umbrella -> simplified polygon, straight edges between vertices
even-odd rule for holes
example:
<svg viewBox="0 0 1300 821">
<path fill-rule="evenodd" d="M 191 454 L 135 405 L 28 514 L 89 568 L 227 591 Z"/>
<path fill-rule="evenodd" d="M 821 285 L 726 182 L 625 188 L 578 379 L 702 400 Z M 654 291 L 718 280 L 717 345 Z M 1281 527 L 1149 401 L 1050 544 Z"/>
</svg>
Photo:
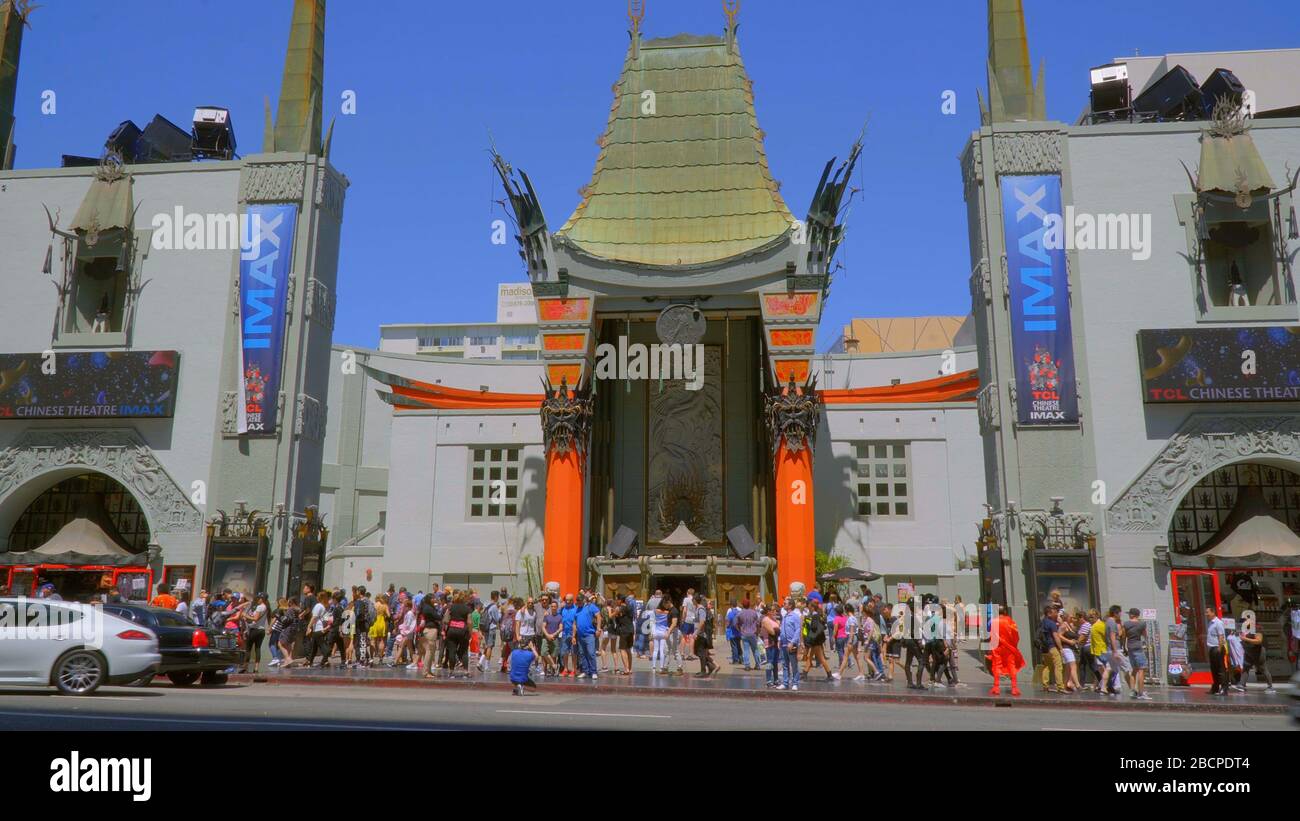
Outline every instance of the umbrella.
<svg viewBox="0 0 1300 821">
<path fill-rule="evenodd" d="M 868 582 L 881 579 L 882 575 L 869 571 L 865 571 L 850 567 L 845 567 L 837 570 L 822 574 L 819 578 L 820 581 L 839 582 L 846 582 L 857 581 Z"/>
</svg>

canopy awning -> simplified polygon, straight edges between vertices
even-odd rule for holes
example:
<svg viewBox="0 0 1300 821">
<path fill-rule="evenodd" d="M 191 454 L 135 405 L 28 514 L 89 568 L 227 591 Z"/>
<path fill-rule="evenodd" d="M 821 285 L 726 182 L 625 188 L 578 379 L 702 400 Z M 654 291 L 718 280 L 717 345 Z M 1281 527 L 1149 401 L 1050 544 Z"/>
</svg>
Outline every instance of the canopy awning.
<svg viewBox="0 0 1300 821">
<path fill-rule="evenodd" d="M 49 541 L 37 548 L 26 551 L 0 553 L 0 565 L 36 565 L 49 564 L 111 566 L 115 567 L 143 565 L 149 561 L 144 553 L 136 554 L 124 548 L 98 524 L 87 518 L 76 518 L 64 525 Z"/>
<path fill-rule="evenodd" d="M 1171 558 L 1175 567 L 1208 568 L 1283 567 L 1300 567 L 1300 537 L 1276 513 L 1264 498 L 1260 486 L 1250 485 L 1243 488 L 1236 505 L 1215 536 L 1196 555 L 1173 554 Z"/>
<path fill-rule="evenodd" d="M 1198 184 L 1200 193 L 1216 193 L 1234 196 L 1242 187 L 1243 179 L 1245 190 L 1253 193 L 1273 191 L 1275 184 L 1250 134 L 1241 133 L 1231 137 L 1220 137 L 1207 133 L 1202 137 Z"/>
<path fill-rule="evenodd" d="M 132 230 L 134 221 L 134 210 L 131 176 L 123 175 L 115 178 L 111 175 L 99 175 L 92 182 L 70 226 L 73 231 L 95 235 L 111 230 Z"/>
<path fill-rule="evenodd" d="M 680 521 L 674 531 L 663 538 L 658 544 L 673 546 L 697 546 L 702 544 L 702 540 L 691 531 L 682 520 Z"/>
</svg>

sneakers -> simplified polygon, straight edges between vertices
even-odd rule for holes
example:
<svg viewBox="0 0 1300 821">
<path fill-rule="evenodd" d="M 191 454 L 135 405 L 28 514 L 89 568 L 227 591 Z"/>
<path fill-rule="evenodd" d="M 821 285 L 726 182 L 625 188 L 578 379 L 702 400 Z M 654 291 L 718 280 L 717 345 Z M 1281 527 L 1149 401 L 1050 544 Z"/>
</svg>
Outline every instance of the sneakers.
<svg viewBox="0 0 1300 821">
<path fill-rule="evenodd" d="M 1153 699 L 1149 694 L 1145 693 L 1140 693 L 1135 697 L 1139 700 L 1148 701 L 1152 701 Z"/>
<path fill-rule="evenodd" d="M 853 681 L 857 682 L 861 682 L 866 680 L 866 676 L 864 674 L 860 674 L 854 677 Z"/>
<path fill-rule="evenodd" d="M 586 673 L 578 673 L 576 677 L 580 679 L 584 679 L 588 677 Z"/>
<path fill-rule="evenodd" d="M 412 663 L 407 665 L 405 669 L 410 670 L 418 670 L 420 666 L 418 663 Z"/>
<path fill-rule="evenodd" d="M 830 674 L 830 679 L 837 681 L 841 680 L 841 676 L 839 672 L 834 672 Z"/>
<path fill-rule="evenodd" d="M 592 673 L 589 677 L 593 680 L 597 680 L 598 678 L 598 674 L 596 673 Z"/>
<path fill-rule="evenodd" d="M 798 688 L 799 689 L 797 684 L 792 684 L 789 689 L 792 691 L 798 691 Z"/>
<path fill-rule="evenodd" d="M 777 684 L 774 689 L 779 690 L 786 690 L 787 688 L 785 684 Z"/>
</svg>

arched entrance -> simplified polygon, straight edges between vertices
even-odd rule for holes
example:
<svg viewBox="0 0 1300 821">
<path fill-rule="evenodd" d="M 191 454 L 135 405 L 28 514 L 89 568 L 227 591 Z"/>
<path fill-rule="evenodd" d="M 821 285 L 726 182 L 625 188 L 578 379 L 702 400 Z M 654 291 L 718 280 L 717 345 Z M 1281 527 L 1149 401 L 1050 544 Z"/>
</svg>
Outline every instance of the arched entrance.
<svg viewBox="0 0 1300 821">
<path fill-rule="evenodd" d="M 1241 631 L 1257 630 L 1263 637 L 1274 676 L 1289 673 L 1287 655 L 1291 638 L 1286 631 L 1300 603 L 1300 464 L 1261 460 L 1238 462 L 1217 467 L 1199 480 L 1180 500 L 1169 521 L 1168 538 L 1177 620 L 1188 625 L 1188 656 L 1195 669 L 1208 663 L 1204 640 L 1206 607 L 1213 609 Z"/>
<path fill-rule="evenodd" d="M 153 579 L 149 569 L 151 534 L 149 519 L 131 491 L 112 477 L 102 473 L 67 467 L 31 481 L 7 498 L 1 522 L 8 530 L 2 533 L 7 550 L 0 552 L 0 585 L 15 594 L 29 595 L 48 581 L 64 599 L 85 601 L 99 599 L 115 591 L 125 600 L 147 600 Z"/>
</svg>

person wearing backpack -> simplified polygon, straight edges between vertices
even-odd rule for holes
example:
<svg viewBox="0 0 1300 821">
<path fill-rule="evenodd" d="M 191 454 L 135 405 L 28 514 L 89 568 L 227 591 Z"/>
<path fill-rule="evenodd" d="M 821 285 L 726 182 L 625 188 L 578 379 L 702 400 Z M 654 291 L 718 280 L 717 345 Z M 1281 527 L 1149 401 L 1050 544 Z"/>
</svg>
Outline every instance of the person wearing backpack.
<svg viewBox="0 0 1300 821">
<path fill-rule="evenodd" d="M 803 675 L 805 679 L 811 671 L 814 662 L 820 665 L 825 673 L 827 682 L 833 680 L 832 672 L 825 656 L 825 645 L 827 634 L 826 621 L 821 601 L 817 599 L 810 599 L 808 603 L 808 612 L 804 619 L 805 641 L 808 647 L 807 659 Z"/>
<path fill-rule="evenodd" d="M 710 600 L 701 596 L 696 606 L 697 618 L 697 628 L 694 633 L 694 642 L 693 649 L 700 663 L 700 672 L 694 675 L 698 678 L 708 678 L 716 675 L 719 668 L 712 658 L 714 619 L 714 611 Z"/>
</svg>

